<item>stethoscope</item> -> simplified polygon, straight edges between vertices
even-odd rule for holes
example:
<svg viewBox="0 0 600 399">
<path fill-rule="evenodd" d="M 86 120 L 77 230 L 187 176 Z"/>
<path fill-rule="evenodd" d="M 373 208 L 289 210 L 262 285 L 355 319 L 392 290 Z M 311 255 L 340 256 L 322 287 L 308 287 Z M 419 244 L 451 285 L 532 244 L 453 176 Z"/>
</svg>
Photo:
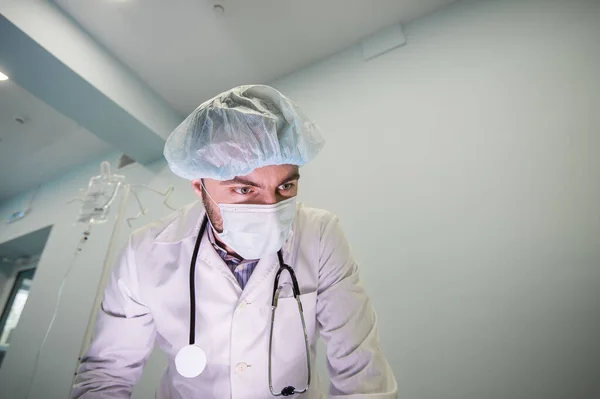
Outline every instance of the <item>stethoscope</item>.
<svg viewBox="0 0 600 399">
<path fill-rule="evenodd" d="M 282 254 L 280 249 L 278 253 L 279 267 L 274 280 L 271 309 L 271 318 L 268 351 L 268 378 L 270 391 L 273 396 L 289 396 L 307 392 L 311 379 L 311 369 L 308 336 L 300 296 L 300 291 L 296 275 L 292 268 L 284 263 Z M 297 303 L 299 313 L 303 330 L 306 356 L 306 362 L 308 373 L 306 385 L 303 389 L 299 390 L 292 386 L 285 387 L 279 392 L 274 391 L 272 379 L 272 346 L 275 315 L 280 293 L 283 287 L 279 282 L 283 270 L 287 272 L 291 277 L 293 295 Z M 189 378 L 194 378 L 201 374 L 206 366 L 207 360 L 204 350 L 195 343 L 196 306 L 195 291 L 195 277 L 196 261 L 203 236 L 209 219 L 205 216 L 201 225 L 200 231 L 197 237 L 190 265 L 189 285 L 190 303 L 189 345 L 185 346 L 179 350 L 175 358 L 176 368 L 180 375 Z"/>
</svg>

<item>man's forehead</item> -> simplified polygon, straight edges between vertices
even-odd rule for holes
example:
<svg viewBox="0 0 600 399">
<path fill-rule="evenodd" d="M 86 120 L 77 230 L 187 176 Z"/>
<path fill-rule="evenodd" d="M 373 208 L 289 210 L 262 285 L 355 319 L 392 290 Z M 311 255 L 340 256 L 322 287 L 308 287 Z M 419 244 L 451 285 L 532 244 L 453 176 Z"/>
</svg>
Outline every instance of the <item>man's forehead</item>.
<svg viewBox="0 0 600 399">
<path fill-rule="evenodd" d="M 291 173 L 298 173 L 299 167 L 296 165 L 292 165 L 287 164 L 283 165 L 270 165 L 262 167 L 255 169 L 248 174 L 244 176 L 239 176 L 242 177 L 262 176 L 269 175 L 285 175 Z"/>
</svg>

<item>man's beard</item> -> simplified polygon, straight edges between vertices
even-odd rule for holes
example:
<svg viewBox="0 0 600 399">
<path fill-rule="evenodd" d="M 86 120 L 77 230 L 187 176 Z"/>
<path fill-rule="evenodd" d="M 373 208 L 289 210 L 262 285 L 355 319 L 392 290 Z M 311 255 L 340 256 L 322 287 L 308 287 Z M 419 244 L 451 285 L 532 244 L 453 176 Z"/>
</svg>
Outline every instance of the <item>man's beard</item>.
<svg viewBox="0 0 600 399">
<path fill-rule="evenodd" d="M 202 196 L 202 201 L 206 211 L 208 217 L 213 228 L 220 234 L 223 230 L 223 223 L 217 206 L 209 197 L 205 189 L 202 188 L 203 195 Z"/>
</svg>

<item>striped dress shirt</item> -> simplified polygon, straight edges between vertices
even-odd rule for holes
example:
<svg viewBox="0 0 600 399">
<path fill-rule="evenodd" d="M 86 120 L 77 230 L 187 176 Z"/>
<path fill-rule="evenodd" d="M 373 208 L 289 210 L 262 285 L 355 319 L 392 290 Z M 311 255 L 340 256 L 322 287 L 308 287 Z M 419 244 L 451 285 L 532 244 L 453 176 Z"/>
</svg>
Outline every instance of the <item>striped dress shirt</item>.
<svg viewBox="0 0 600 399">
<path fill-rule="evenodd" d="M 251 275 L 259 261 L 258 259 L 254 260 L 247 260 L 228 254 L 227 251 L 220 246 L 215 239 L 212 228 L 208 229 L 209 240 L 216 251 L 223 260 L 233 274 L 241 288 L 244 289 Z"/>
</svg>

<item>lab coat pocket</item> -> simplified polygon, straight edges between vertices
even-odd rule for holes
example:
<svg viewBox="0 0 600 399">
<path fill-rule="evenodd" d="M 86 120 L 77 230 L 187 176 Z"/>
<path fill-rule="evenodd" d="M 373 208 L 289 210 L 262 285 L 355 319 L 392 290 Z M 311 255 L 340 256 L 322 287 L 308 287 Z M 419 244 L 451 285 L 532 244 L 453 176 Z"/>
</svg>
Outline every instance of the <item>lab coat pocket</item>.
<svg viewBox="0 0 600 399">
<path fill-rule="evenodd" d="M 296 299 L 292 297 L 279 298 L 274 318 L 273 333 L 272 356 L 273 372 L 276 381 L 280 380 L 286 385 L 292 385 L 299 387 L 306 383 L 307 374 L 305 341 L 304 332 Z M 312 292 L 299 296 L 302 305 L 309 347 L 309 357 L 310 355 L 310 347 L 316 338 L 316 306 L 317 292 Z"/>
</svg>

